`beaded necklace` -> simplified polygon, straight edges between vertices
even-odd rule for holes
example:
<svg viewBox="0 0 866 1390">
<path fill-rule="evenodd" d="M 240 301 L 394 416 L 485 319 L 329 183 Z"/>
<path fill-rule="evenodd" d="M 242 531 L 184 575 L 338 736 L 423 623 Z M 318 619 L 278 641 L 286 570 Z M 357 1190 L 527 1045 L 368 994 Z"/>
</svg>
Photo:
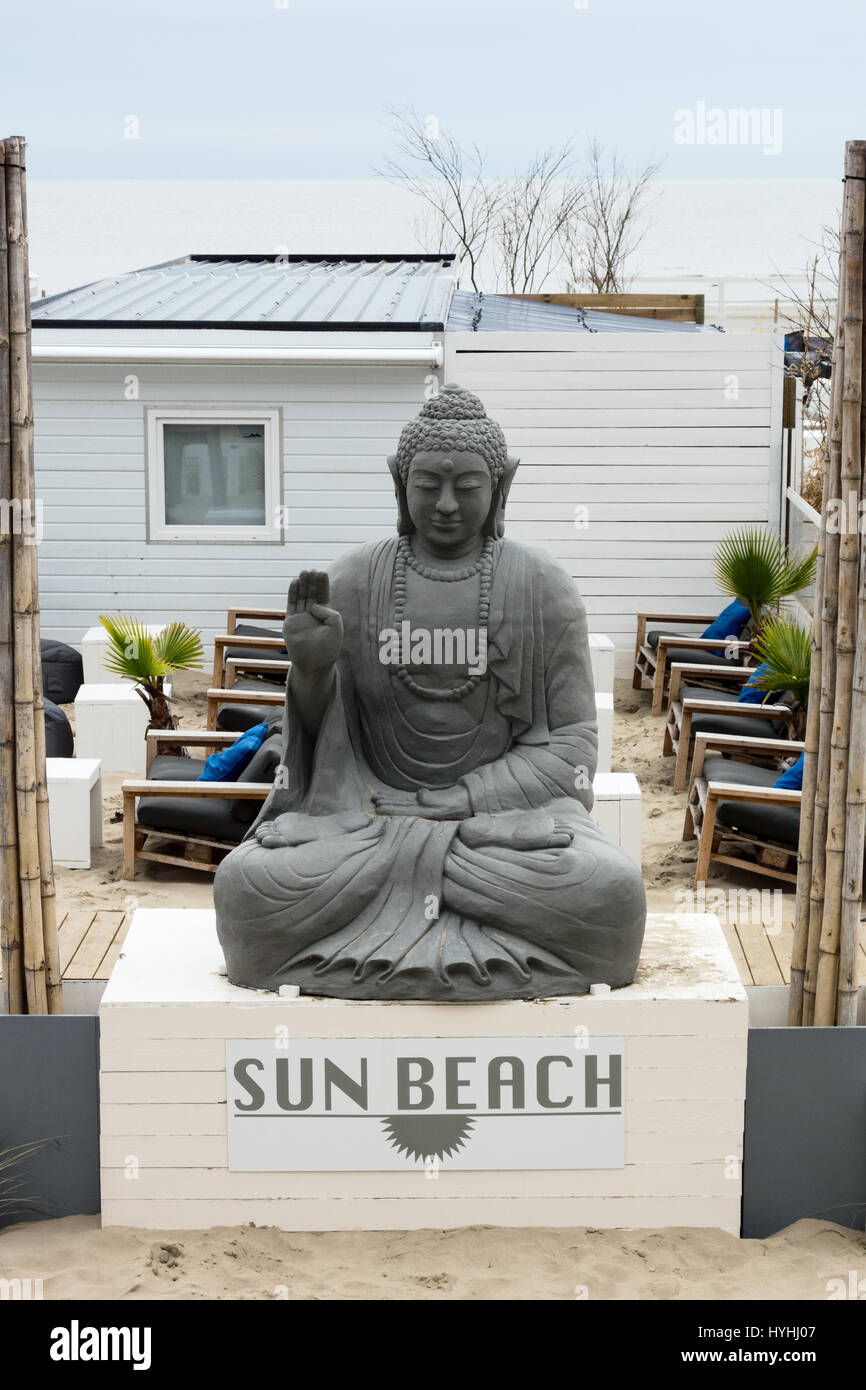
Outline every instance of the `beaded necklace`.
<svg viewBox="0 0 866 1390">
<path fill-rule="evenodd" d="M 495 540 L 492 536 L 486 540 L 482 554 L 471 565 L 459 570 L 438 570 L 419 562 L 412 551 L 409 537 L 399 537 L 394 574 L 394 604 L 395 626 L 400 629 L 404 614 L 406 595 L 406 568 L 410 567 L 423 577 L 438 582 L 454 582 L 470 578 L 477 574 L 481 575 L 478 616 L 478 630 L 486 633 L 489 614 Z M 412 693 L 421 698 L 432 701 L 458 701 L 467 697 L 479 685 L 484 673 L 473 675 L 456 687 L 448 689 L 433 689 L 419 685 L 410 674 L 405 664 L 391 670 Z"/>
</svg>

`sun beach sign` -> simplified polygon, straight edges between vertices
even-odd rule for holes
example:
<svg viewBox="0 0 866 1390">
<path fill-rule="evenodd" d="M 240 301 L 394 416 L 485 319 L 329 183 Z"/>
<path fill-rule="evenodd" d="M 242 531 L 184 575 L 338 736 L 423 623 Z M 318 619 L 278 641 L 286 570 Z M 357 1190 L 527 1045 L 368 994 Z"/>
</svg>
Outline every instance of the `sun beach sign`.
<svg viewBox="0 0 866 1390">
<path fill-rule="evenodd" d="M 468 1170 L 596 1169 L 624 1167 L 625 1050 L 623 1037 L 591 1037 L 582 1030 L 567 1037 L 382 1038 L 350 1039 L 274 1037 L 254 1040 L 226 1040 L 229 1171 L 397 1171 L 414 1168 Z"/>
</svg>

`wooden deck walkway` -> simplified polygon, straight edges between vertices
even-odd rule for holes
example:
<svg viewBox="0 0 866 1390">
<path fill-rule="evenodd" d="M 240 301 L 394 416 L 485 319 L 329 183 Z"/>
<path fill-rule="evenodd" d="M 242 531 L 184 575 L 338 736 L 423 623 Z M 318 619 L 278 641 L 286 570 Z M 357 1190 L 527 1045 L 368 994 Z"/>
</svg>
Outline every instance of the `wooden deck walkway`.
<svg viewBox="0 0 866 1390">
<path fill-rule="evenodd" d="M 66 913 L 59 926 L 58 933 L 62 978 L 68 980 L 108 980 L 127 933 L 130 921 L 128 914 L 123 911 L 76 909 Z"/>
<path fill-rule="evenodd" d="M 121 911 L 78 909 L 65 914 L 59 928 L 62 977 L 68 980 L 107 980 L 120 951 L 129 926 L 129 915 Z M 792 922 L 785 922 L 780 927 L 776 924 L 722 924 L 725 935 L 744 984 L 760 986 L 785 985 L 789 983 L 793 933 Z M 860 948 L 861 981 L 866 981 L 866 922 L 861 925 Z"/>
<path fill-rule="evenodd" d="M 786 985 L 790 983 L 790 968 L 793 940 L 793 925 L 790 921 L 780 924 L 722 924 L 725 936 L 744 984 L 760 986 Z M 859 961 L 861 983 L 866 982 L 866 923 L 861 923 Z"/>
</svg>

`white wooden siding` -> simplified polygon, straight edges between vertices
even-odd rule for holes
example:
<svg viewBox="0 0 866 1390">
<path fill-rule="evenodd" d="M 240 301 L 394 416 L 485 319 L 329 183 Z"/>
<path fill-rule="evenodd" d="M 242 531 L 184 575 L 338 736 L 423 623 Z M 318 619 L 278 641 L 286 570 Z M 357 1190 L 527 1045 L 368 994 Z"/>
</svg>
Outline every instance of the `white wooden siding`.
<svg viewBox="0 0 866 1390">
<path fill-rule="evenodd" d="M 758 334 L 697 335 L 461 334 L 447 335 L 445 377 L 477 392 L 504 429 L 511 451 L 521 459 L 508 506 L 508 535 L 544 547 L 562 563 L 580 586 L 593 631 L 608 633 L 618 648 L 618 669 L 623 673 L 633 646 L 636 611 L 648 608 L 668 609 L 724 606 L 712 578 L 712 554 L 718 540 L 735 526 L 772 520 L 779 465 L 774 416 L 782 368 L 781 340 Z M 575 507 L 588 508 L 586 529 L 575 528 Z"/>
<path fill-rule="evenodd" d="M 291 578 L 302 567 L 327 567 L 340 552 L 393 530 L 396 509 L 385 457 L 394 451 L 401 426 L 418 411 L 424 398 L 427 367 L 286 367 L 201 364 L 37 364 L 34 373 L 37 491 L 43 501 L 45 537 L 38 550 L 43 634 L 76 644 L 103 611 L 132 612 L 148 623 L 180 617 L 201 628 L 209 648 L 214 634 L 225 631 L 225 612 L 231 604 L 282 605 Z M 278 406 L 282 421 L 282 502 L 289 510 L 283 544 L 147 543 L 144 414 L 149 407 L 206 406 Z M 138 400 L 124 400 L 125 379 L 134 370 L 139 382 Z"/>
<path fill-rule="evenodd" d="M 37 364 L 35 368 L 36 469 L 46 528 L 39 556 L 43 633 L 74 643 L 106 611 L 132 612 L 148 623 L 181 617 L 201 628 L 207 643 L 223 629 L 230 604 L 281 605 L 291 577 L 302 567 L 325 567 L 343 551 L 393 531 L 396 509 L 385 457 L 394 450 L 401 426 L 421 407 L 429 368 L 252 365 L 229 364 Z M 762 335 L 465 335 L 448 335 L 444 378 L 477 390 L 521 460 L 508 507 L 508 535 L 547 548 L 579 582 L 593 630 L 610 634 L 623 664 L 632 642 L 637 609 L 721 606 L 710 572 L 714 545 L 732 526 L 768 520 L 777 479 L 772 415 L 782 349 Z M 147 407 L 256 405 L 281 409 L 283 448 L 282 501 L 289 511 L 283 544 L 148 543 L 144 451 Z M 589 508 L 589 528 L 575 530 L 574 508 Z M 138 400 L 124 399 L 129 373 L 138 376 Z M 723 393 L 734 375 L 740 395 L 729 402 Z"/>
</svg>

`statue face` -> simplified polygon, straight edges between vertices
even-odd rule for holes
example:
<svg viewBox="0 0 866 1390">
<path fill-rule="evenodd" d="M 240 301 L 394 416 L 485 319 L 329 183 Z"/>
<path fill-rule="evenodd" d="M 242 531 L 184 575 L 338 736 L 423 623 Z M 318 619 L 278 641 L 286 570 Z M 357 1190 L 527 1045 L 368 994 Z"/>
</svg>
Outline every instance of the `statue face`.
<svg viewBox="0 0 866 1390">
<path fill-rule="evenodd" d="M 462 547 L 480 535 L 492 503 L 493 487 L 488 465 L 481 455 L 466 450 L 420 452 L 413 457 L 408 474 L 406 491 L 409 514 L 418 534 L 431 549 L 444 554 Z"/>
</svg>

